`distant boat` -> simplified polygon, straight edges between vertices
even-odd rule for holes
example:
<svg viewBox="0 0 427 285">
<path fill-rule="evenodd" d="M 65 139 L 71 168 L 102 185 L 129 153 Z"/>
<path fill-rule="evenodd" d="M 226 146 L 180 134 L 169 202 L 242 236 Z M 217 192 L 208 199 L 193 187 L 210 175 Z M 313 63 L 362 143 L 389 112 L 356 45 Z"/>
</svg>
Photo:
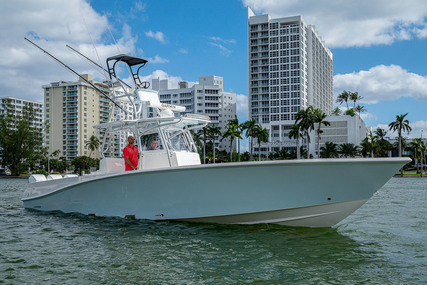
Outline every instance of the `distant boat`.
<svg viewBox="0 0 427 285">
<path fill-rule="evenodd" d="M 202 128 L 209 123 L 209 117 L 197 115 L 174 116 L 174 111 L 184 112 L 184 107 L 160 103 L 157 91 L 148 90 L 148 82 L 141 82 L 135 68 L 140 69 L 147 61 L 143 59 L 126 55 L 118 55 L 107 59 L 113 102 L 120 98 L 127 98 L 133 106 L 133 120 L 113 120 L 95 127 L 104 134 L 133 132 L 136 137 L 142 154 L 137 171 L 124 172 L 124 161 L 120 158 L 101 158 L 99 172 L 86 176 L 35 175 L 30 176 L 28 187 L 22 199 L 25 208 L 43 211 L 61 211 L 65 213 L 81 213 L 87 215 L 124 217 L 140 219 L 186 221 L 231 224 L 247 224 L 270 223 L 292 226 L 321 227 L 330 227 L 341 221 L 361 206 L 395 174 L 410 159 L 406 158 L 390 158 L 320 159 L 229 163 L 202 165 L 190 130 Z M 119 61 L 127 64 L 132 73 L 135 87 L 131 89 L 115 78 L 115 66 Z M 158 142 L 158 149 L 149 149 L 149 141 L 155 138 Z M 119 111 L 119 105 L 114 105 L 115 111 Z"/>
</svg>

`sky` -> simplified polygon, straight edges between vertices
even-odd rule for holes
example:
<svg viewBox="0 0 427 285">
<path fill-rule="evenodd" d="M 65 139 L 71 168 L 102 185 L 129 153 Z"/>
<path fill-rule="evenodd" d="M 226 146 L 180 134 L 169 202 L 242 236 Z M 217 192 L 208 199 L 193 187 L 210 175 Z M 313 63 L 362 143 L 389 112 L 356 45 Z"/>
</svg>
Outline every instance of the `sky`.
<svg viewBox="0 0 427 285">
<path fill-rule="evenodd" d="M 105 58 L 121 53 L 125 53 L 147 59 L 148 63 L 142 71 L 143 79 L 150 82 L 152 78 L 169 79 L 171 88 L 177 88 L 177 82 L 183 80 L 193 83 L 198 82 L 198 76 L 216 75 L 224 78 L 224 90 L 237 93 L 237 111 L 240 122 L 248 119 L 247 5 L 258 15 L 269 14 L 273 18 L 301 15 L 305 22 L 314 26 L 333 54 L 334 80 L 334 98 L 344 90 L 358 93 L 364 98 L 359 102 L 368 111 L 361 115 L 367 126 L 384 128 L 399 115 L 406 113 L 413 130 L 408 137 L 420 137 L 422 129 L 427 137 L 427 0 L 361 0 L 357 1 L 327 0 L 180 0 L 113 1 L 105 0 L 34 0 L 0 1 L 0 97 L 10 96 L 43 102 L 42 85 L 61 80 L 77 80 L 74 76 L 23 39 L 27 37 L 54 55 L 79 73 L 93 73 L 96 80 L 103 80 L 105 75 L 83 60 L 64 45 L 69 44 L 97 62 L 105 63 Z M 388 136 L 392 137 L 396 135 L 389 131 Z"/>
</svg>

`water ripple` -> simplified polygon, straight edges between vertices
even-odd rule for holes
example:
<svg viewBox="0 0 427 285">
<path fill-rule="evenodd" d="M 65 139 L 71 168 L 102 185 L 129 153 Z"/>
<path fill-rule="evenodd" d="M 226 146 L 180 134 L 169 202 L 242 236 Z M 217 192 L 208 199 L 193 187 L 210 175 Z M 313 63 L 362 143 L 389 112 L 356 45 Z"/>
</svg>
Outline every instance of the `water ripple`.
<svg viewBox="0 0 427 285">
<path fill-rule="evenodd" d="M 427 282 L 427 248 L 425 238 L 427 231 L 426 222 L 427 180 L 411 179 L 393 179 L 359 210 L 334 228 L 313 229 L 264 225 L 247 226 L 161 222 L 70 215 L 23 210 L 20 198 L 26 183 L 20 180 L 2 179 L 0 197 L 0 280 L 14 284 L 88 284 L 235 284 L 250 283 L 273 284 L 419 284 Z"/>
</svg>

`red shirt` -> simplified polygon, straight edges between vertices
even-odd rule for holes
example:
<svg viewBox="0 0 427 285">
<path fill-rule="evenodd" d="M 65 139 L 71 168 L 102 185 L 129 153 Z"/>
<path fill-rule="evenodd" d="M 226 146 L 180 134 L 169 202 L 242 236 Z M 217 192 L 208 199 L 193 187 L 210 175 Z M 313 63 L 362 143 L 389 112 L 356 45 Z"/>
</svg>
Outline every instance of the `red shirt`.
<svg viewBox="0 0 427 285">
<path fill-rule="evenodd" d="M 126 157 L 128 157 L 131 163 L 136 167 L 138 167 L 138 148 L 139 147 L 135 146 L 132 148 L 129 144 L 124 148 L 123 152 L 123 156 Z M 125 161 L 125 171 L 133 170 L 133 168 Z"/>
</svg>

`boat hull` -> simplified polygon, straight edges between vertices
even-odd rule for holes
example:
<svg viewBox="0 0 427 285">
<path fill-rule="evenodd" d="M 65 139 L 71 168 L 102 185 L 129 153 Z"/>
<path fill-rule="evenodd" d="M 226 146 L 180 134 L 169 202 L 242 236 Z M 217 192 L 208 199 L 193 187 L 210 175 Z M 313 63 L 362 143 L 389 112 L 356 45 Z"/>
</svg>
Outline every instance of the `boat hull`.
<svg viewBox="0 0 427 285">
<path fill-rule="evenodd" d="M 47 211 L 77 212 L 88 215 L 105 216 L 134 217 L 138 219 L 163 220 L 174 220 L 236 224 L 277 223 L 282 225 L 316 227 L 331 227 L 355 211 L 389 180 L 392 175 L 409 160 L 404 158 L 390 158 L 388 159 L 327 159 L 238 163 L 190 166 L 144 171 L 137 171 L 94 177 L 69 178 L 69 183 L 65 178 L 57 181 L 31 183 L 23 198 L 25 208 Z"/>
</svg>

